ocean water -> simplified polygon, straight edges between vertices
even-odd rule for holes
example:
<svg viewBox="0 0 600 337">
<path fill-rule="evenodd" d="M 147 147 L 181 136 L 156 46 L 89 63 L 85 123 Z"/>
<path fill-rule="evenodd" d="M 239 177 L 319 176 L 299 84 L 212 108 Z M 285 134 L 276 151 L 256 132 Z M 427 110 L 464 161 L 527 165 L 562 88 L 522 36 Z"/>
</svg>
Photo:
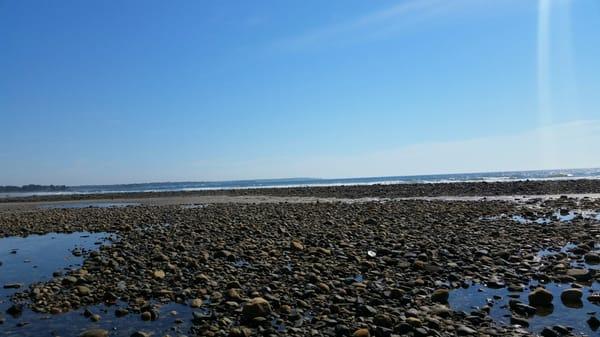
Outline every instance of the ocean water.
<svg viewBox="0 0 600 337">
<path fill-rule="evenodd" d="M 39 195 L 107 193 L 144 192 L 177 191 L 211 190 L 220 189 L 237 189 L 287 187 L 316 186 L 366 185 L 381 184 L 435 183 L 468 182 L 484 181 L 488 182 L 507 181 L 538 180 L 592 179 L 600 179 L 600 168 L 592 169 L 576 169 L 498 172 L 428 175 L 400 176 L 325 179 L 313 178 L 269 179 L 202 182 L 164 182 L 129 184 L 69 186 L 67 191 L 51 192 L 0 193 L 0 197 L 13 197 Z"/>
</svg>

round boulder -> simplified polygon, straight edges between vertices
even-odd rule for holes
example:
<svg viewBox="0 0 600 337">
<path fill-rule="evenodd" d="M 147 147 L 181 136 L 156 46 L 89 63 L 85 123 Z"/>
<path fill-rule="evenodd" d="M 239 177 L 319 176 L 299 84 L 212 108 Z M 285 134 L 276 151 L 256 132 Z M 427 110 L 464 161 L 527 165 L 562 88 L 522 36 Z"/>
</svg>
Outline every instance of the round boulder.
<svg viewBox="0 0 600 337">
<path fill-rule="evenodd" d="M 261 297 L 257 297 L 252 299 L 243 306 L 242 313 L 243 317 L 250 320 L 259 317 L 264 317 L 268 316 L 271 312 L 271 307 L 268 301 Z"/>
<path fill-rule="evenodd" d="M 449 290 L 447 289 L 438 289 L 434 291 L 431 296 L 431 300 L 434 302 L 442 303 L 446 303 L 448 302 L 449 294 Z"/>
<path fill-rule="evenodd" d="M 583 293 L 580 289 L 570 288 L 572 289 L 567 289 L 562 292 L 561 295 L 561 301 L 565 304 L 576 304 L 581 303 Z"/>
<path fill-rule="evenodd" d="M 550 292 L 543 288 L 537 288 L 528 295 L 529 304 L 533 306 L 547 306 L 551 305 L 553 300 L 553 296 Z"/>
</svg>

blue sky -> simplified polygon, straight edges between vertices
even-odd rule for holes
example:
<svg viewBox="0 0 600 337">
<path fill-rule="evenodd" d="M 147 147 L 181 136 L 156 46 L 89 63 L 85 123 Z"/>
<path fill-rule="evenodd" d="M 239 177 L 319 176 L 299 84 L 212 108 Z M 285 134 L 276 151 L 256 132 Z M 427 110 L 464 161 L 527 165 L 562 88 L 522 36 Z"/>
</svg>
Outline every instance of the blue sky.
<svg viewBox="0 0 600 337">
<path fill-rule="evenodd" d="M 593 144 L 600 144 L 600 3 L 595 0 L 541 0 L 269 1 L 18 1 L 0 0 L 0 184 L 80 184 L 294 177 L 347 177 L 600 166 L 600 158 Z"/>
</svg>

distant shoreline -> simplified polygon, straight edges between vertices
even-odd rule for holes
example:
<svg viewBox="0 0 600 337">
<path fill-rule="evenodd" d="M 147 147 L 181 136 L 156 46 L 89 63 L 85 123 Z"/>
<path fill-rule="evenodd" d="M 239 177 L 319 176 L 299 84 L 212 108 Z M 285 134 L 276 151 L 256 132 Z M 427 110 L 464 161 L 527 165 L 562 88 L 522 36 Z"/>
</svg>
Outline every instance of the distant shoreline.
<svg viewBox="0 0 600 337">
<path fill-rule="evenodd" d="M 600 193 L 600 179 L 573 179 L 571 180 L 547 180 L 496 182 L 478 182 L 395 184 L 352 185 L 334 186 L 290 187 L 231 189 L 222 189 L 187 191 L 131 192 L 43 195 L 0 198 L 0 203 L 87 200 L 114 200 L 171 197 L 218 196 L 262 196 L 285 197 L 307 197 L 353 199 L 366 198 L 401 198 L 424 197 L 465 196 L 504 196 L 537 195 L 588 194 L 595 194 Z"/>
<path fill-rule="evenodd" d="M 11 185 L 4 186 L 0 186 L 0 193 L 26 193 L 31 192 L 29 193 L 46 192 L 64 192 L 69 191 L 68 187 L 64 185 L 47 185 L 27 184 L 29 185 L 17 186 L 9 186 Z"/>
</svg>

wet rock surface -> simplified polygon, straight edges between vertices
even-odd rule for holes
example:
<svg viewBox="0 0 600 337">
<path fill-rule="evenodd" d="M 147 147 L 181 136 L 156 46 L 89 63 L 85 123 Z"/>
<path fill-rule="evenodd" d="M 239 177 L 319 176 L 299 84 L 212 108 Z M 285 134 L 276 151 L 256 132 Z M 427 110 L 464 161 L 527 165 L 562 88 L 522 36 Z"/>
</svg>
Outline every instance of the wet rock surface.
<svg viewBox="0 0 600 337">
<path fill-rule="evenodd" d="M 61 209 L 0 213 L 0 235 L 4 237 L 39 233 L 85 231 L 114 233 L 120 239 L 95 251 L 81 253 L 83 260 L 81 267 L 55 274 L 46 281 L 13 289 L 12 301 L 48 317 L 48 321 L 58 320 L 71 313 L 84 314 L 87 308 L 89 312 L 77 334 L 96 329 L 106 330 L 110 336 L 124 335 L 124 330 L 110 329 L 112 322 L 137 322 L 144 325 L 126 335 L 160 332 L 172 335 L 227 336 L 400 336 L 517 336 L 533 334 L 525 328 L 533 315 L 540 315 L 539 304 L 561 304 L 562 295 L 544 296 L 544 284 L 557 281 L 572 291 L 564 299 L 576 300 L 579 282 L 589 284 L 581 296 L 586 305 L 595 301 L 595 270 L 585 262 L 585 256 L 595 252 L 600 228 L 597 220 L 580 216 L 567 221 L 554 220 L 548 223 L 520 223 L 507 218 L 488 219 L 504 214 L 535 218 L 552 214 L 559 208 L 598 210 L 600 204 L 593 200 L 574 200 L 565 198 L 528 204 L 491 201 L 463 202 L 437 201 L 411 201 L 310 204 L 225 204 L 194 208 L 172 206 L 148 207 Z M 485 284 L 491 289 L 519 292 L 524 296 L 512 305 L 512 325 L 490 317 L 490 309 L 457 310 L 452 301 L 453 292 L 472 284 Z M 556 323 L 547 326 L 548 331 L 562 335 L 578 332 Z M 0 332 L 8 325 L 13 328 L 23 321 L 8 316 Z M 586 325 L 596 316 L 584 314 L 577 318 Z M 166 311 L 169 305 L 177 305 L 176 315 Z M 532 303 L 526 299 L 533 293 L 541 295 Z M 29 326 L 43 326 L 46 322 L 37 320 Z M 25 334 L 31 327 L 20 327 Z M 561 251 L 570 242 L 569 250 Z"/>
</svg>

